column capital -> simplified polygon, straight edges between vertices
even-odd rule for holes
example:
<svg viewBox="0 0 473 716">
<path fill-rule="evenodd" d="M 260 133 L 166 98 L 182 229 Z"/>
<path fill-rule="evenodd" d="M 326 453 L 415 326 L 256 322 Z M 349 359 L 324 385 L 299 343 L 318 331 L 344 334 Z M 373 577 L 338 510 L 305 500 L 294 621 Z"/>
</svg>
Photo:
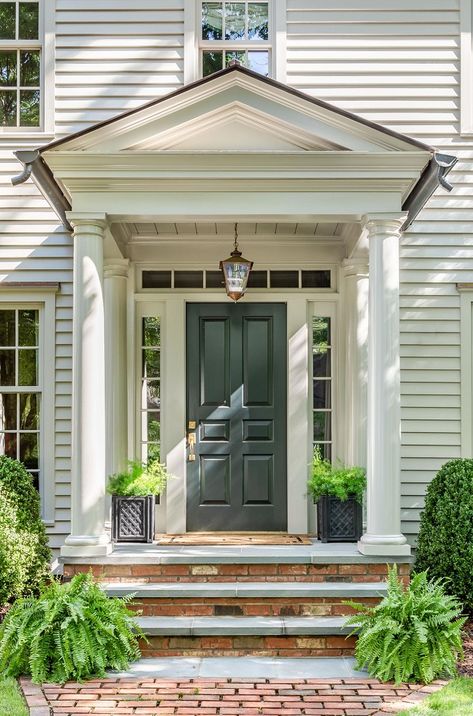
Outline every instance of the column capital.
<svg viewBox="0 0 473 716">
<path fill-rule="evenodd" d="M 407 212 L 400 212 L 398 213 L 379 213 L 367 214 L 362 217 L 362 226 L 368 231 L 368 239 L 379 233 L 400 234 L 403 226 L 408 216 Z"/>
<path fill-rule="evenodd" d="M 345 277 L 355 276 L 360 277 L 367 277 L 369 274 L 369 261 L 368 257 L 361 257 L 357 258 L 347 258 L 342 261 L 342 265 L 344 276 Z"/>
<path fill-rule="evenodd" d="M 77 233 L 77 229 L 90 227 L 94 227 L 102 232 L 102 234 L 107 226 L 107 215 L 104 213 L 100 213 L 75 212 L 69 211 L 71 212 L 66 212 L 66 216 L 75 233 Z"/>
<path fill-rule="evenodd" d="M 119 278 L 128 278 L 129 266 L 129 259 L 124 259 L 114 258 L 112 259 L 105 259 L 104 266 L 104 278 L 106 279 L 118 277 Z"/>
</svg>

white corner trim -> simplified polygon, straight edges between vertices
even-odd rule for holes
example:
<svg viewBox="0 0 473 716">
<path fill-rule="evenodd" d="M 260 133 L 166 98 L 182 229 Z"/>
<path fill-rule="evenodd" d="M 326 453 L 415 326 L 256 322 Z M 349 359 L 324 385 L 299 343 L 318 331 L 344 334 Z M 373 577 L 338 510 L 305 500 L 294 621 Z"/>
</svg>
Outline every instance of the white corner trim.
<svg viewBox="0 0 473 716">
<path fill-rule="evenodd" d="M 43 10 L 40 30 L 42 33 L 43 42 L 42 83 L 42 129 L 44 133 L 55 134 L 55 69 L 56 65 L 55 58 L 55 0 L 44 0 L 43 5 Z"/>
<path fill-rule="evenodd" d="M 282 83 L 287 83 L 287 0 L 273 0 L 272 12 L 273 24 L 272 38 L 273 78 Z"/>
<path fill-rule="evenodd" d="M 473 363 L 472 359 L 473 337 L 473 284 L 458 284 L 457 287 L 460 293 L 460 332 L 461 384 L 460 394 L 461 406 L 461 456 L 465 458 L 473 458 Z"/>
<path fill-rule="evenodd" d="M 471 0 L 460 0 L 460 55 L 461 59 L 460 70 L 460 130 L 461 134 L 473 134 L 473 54 L 472 31 L 472 13 Z"/>
<path fill-rule="evenodd" d="M 199 57 L 197 35 L 197 25 L 198 13 L 196 12 L 197 6 L 197 0 L 185 0 L 184 5 L 184 70 L 183 72 L 184 86 L 198 79 L 199 75 Z"/>
</svg>

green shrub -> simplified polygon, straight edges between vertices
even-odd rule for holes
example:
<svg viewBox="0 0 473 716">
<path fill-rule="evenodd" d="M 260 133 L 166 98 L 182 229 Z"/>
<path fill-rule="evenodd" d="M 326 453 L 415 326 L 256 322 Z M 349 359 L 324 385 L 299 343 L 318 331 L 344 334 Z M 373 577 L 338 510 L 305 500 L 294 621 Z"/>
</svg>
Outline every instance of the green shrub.
<svg viewBox="0 0 473 716">
<path fill-rule="evenodd" d="M 68 680 L 82 680 L 96 676 L 103 679 L 106 669 L 127 669 L 130 661 L 139 658 L 138 637 L 142 635 L 137 626 L 134 613 L 126 607 L 130 597 L 123 599 L 110 599 L 89 574 L 78 574 L 69 583 L 61 584 L 55 580 L 42 590 L 38 598 L 30 597 L 18 599 L 7 614 L 0 628 L 0 674 L 13 677 L 29 673 L 35 683 L 52 682 L 63 683 Z"/>
<path fill-rule="evenodd" d="M 0 456 L 0 605 L 26 594 L 37 591 L 42 581 L 48 576 L 51 556 L 47 543 L 47 538 L 40 514 L 39 495 L 33 484 L 32 478 L 21 463 L 5 456 Z"/>
<path fill-rule="evenodd" d="M 309 491 L 313 498 L 314 502 L 317 502 L 321 496 L 328 495 L 335 496 L 344 501 L 350 496 L 354 495 L 359 502 L 362 502 L 364 491 L 366 487 L 366 481 L 365 470 L 360 467 L 346 467 L 342 465 L 332 465 L 329 461 L 322 458 L 317 447 L 314 452 L 311 477 L 308 483 Z"/>
<path fill-rule="evenodd" d="M 355 650 L 357 668 L 367 668 L 370 675 L 384 681 L 429 683 L 437 677 L 453 675 L 456 670 L 456 660 L 463 655 L 461 632 L 465 619 L 460 617 L 462 610 L 460 602 L 455 598 L 446 594 L 442 580 L 429 580 L 425 572 L 414 575 L 409 586 L 405 587 L 397 575 L 397 569 L 394 565 L 389 570 L 387 595 L 378 605 L 371 607 L 351 602 L 345 602 L 358 612 L 345 623 L 356 627 L 353 631 L 359 635 Z"/>
<path fill-rule="evenodd" d="M 449 577 L 446 586 L 448 592 L 458 597 L 469 611 L 473 611 L 473 459 L 457 459 L 445 463 L 427 488 L 425 508 L 422 514 L 416 556 L 415 571 L 428 570 L 429 576 L 438 578 Z"/>
<path fill-rule="evenodd" d="M 138 461 L 130 461 L 127 470 L 110 476 L 107 489 L 110 494 L 124 496 L 136 496 L 159 495 L 164 491 L 169 475 L 165 466 L 158 461 L 153 461 L 146 465 Z"/>
</svg>

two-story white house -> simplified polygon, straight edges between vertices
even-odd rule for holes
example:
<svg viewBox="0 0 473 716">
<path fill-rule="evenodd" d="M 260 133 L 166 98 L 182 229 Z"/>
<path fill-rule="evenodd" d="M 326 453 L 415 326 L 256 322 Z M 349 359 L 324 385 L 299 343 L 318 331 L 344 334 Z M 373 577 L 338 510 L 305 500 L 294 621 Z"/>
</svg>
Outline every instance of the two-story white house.
<svg viewBox="0 0 473 716">
<path fill-rule="evenodd" d="M 330 459 L 367 466 L 366 528 L 357 550 L 368 557 L 406 558 L 416 537 L 426 486 L 446 459 L 472 455 L 473 151 L 473 90 L 471 0 L 337 0 L 211 0 L 0 0 L 0 450 L 23 461 L 36 478 L 51 544 L 66 558 L 104 558 L 111 552 L 106 478 L 130 460 L 160 455 L 174 475 L 157 509 L 158 532 L 226 531 L 312 533 L 315 513 L 306 488 L 314 444 Z M 218 263 L 231 252 L 236 231 L 242 254 L 254 263 L 245 297 L 235 305 L 226 295 Z M 188 437 L 194 423 L 197 427 L 192 457 Z"/>
</svg>

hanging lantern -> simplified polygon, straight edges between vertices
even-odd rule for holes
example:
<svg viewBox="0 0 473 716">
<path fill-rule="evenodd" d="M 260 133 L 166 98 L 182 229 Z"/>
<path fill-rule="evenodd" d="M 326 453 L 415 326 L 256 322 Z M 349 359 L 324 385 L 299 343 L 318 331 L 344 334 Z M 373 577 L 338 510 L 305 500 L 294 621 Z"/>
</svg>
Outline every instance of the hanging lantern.
<svg viewBox="0 0 473 716">
<path fill-rule="evenodd" d="M 230 257 L 220 262 L 220 268 L 223 272 L 226 290 L 227 295 L 235 302 L 239 300 L 245 293 L 250 273 L 254 263 L 244 258 L 239 250 L 238 243 L 237 223 L 235 223 L 234 249 L 231 254 Z"/>
</svg>

